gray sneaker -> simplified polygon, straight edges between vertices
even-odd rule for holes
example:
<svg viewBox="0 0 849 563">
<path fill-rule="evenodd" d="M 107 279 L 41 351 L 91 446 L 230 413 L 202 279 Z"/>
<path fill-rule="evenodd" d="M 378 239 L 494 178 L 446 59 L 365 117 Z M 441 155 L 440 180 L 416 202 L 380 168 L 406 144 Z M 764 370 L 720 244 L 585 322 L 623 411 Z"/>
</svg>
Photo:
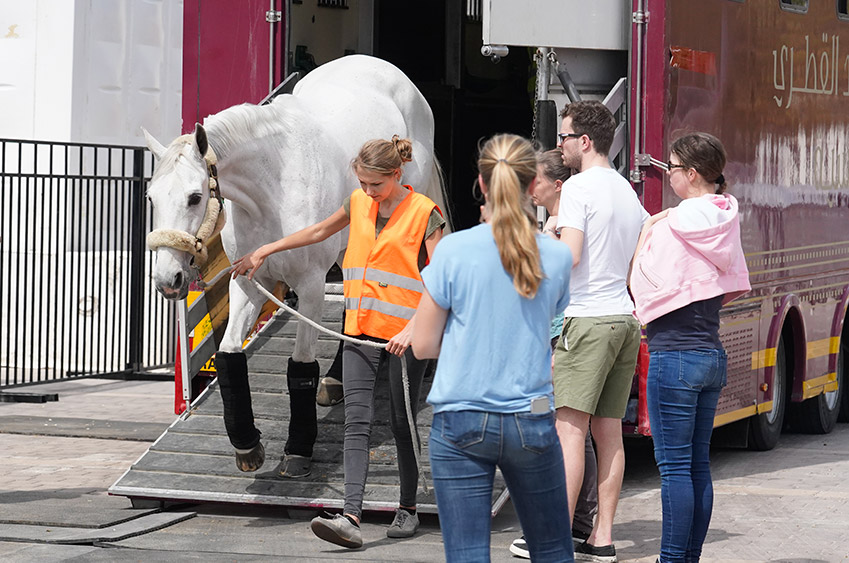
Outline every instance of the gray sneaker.
<svg viewBox="0 0 849 563">
<path fill-rule="evenodd" d="M 315 535 L 324 540 L 334 544 L 349 548 L 357 548 L 362 547 L 363 543 L 361 530 L 344 516 L 340 514 L 336 514 L 331 518 L 317 517 L 312 520 L 310 525 L 311 529 Z"/>
<path fill-rule="evenodd" d="M 419 526 L 418 514 L 412 514 L 403 508 L 398 508 L 393 521 L 387 530 L 386 535 L 390 538 L 403 538 L 412 537 L 416 532 Z"/>
</svg>

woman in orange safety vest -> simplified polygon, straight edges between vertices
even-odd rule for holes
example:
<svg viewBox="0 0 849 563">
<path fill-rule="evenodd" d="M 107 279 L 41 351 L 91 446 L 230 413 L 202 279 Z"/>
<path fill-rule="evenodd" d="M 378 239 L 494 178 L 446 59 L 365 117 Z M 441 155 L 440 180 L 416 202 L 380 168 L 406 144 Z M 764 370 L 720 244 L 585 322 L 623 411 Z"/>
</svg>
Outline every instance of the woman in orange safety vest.
<svg viewBox="0 0 849 563">
<path fill-rule="evenodd" d="M 418 476 L 411 431 L 407 422 L 401 373 L 401 357 L 406 358 L 410 385 L 410 397 L 415 418 L 421 384 L 430 362 L 415 359 L 409 347 L 417 308 L 423 289 L 420 273 L 441 237 L 445 222 L 435 202 L 400 183 L 402 166 L 412 158 L 412 143 L 395 135 L 391 140 L 373 140 L 366 143 L 352 164 L 360 185 L 334 214 L 319 223 L 264 246 L 234 262 L 233 276 L 249 273 L 250 279 L 270 254 L 322 241 L 350 225 L 348 244 L 343 263 L 345 310 L 344 332 L 359 339 L 387 343 L 385 350 L 346 342 L 343 349 L 343 383 L 345 406 L 344 468 L 345 478 L 345 504 L 343 514 L 331 518 L 315 517 L 310 527 L 318 537 L 341 546 L 355 548 L 363 544 L 359 527 L 369 456 L 369 440 L 373 413 L 375 381 L 378 373 L 389 372 L 391 426 L 396 444 L 401 486 L 399 507 L 386 535 L 391 538 L 410 537 L 417 531 L 416 498 Z"/>
</svg>

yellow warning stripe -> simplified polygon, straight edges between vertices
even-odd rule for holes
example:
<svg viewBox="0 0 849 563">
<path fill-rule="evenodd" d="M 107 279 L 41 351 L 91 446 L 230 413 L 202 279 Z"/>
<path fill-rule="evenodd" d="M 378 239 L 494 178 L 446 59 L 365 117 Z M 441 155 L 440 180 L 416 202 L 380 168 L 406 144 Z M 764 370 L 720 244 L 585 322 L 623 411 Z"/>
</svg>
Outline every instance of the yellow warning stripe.
<svg viewBox="0 0 849 563">
<path fill-rule="evenodd" d="M 808 342 L 807 347 L 807 359 L 811 359 L 837 353 L 839 349 L 839 337 L 831 337 L 827 338 Z"/>
<path fill-rule="evenodd" d="M 746 407 L 722 414 L 715 417 L 714 427 L 731 423 L 754 415 L 766 413 L 771 411 L 773 407 L 773 401 L 767 401 L 759 404 Z"/>
<path fill-rule="evenodd" d="M 808 342 L 807 347 L 807 360 L 838 353 L 840 344 L 840 337 L 830 337 L 824 339 Z M 756 370 L 774 366 L 776 362 L 776 348 L 769 348 L 752 352 L 752 370 Z"/>
<path fill-rule="evenodd" d="M 821 393 L 829 392 L 837 390 L 837 376 L 835 372 L 832 372 L 819 377 L 804 381 L 803 384 L 803 400 L 817 395 Z"/>
<path fill-rule="evenodd" d="M 714 427 L 716 427 L 740 420 L 757 414 L 757 407 L 754 405 L 747 407 L 719 415 L 716 416 L 714 422 Z"/>
<path fill-rule="evenodd" d="M 768 348 L 766 349 L 752 352 L 752 370 L 757 370 L 766 367 L 771 367 L 775 365 L 776 361 L 776 348 Z"/>
</svg>

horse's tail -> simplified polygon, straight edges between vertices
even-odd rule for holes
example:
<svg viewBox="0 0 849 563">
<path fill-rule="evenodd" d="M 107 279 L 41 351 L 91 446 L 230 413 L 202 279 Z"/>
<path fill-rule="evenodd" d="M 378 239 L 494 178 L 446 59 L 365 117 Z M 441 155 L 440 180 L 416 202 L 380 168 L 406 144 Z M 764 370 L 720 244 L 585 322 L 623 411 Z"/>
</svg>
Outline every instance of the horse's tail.
<svg viewBox="0 0 849 563">
<path fill-rule="evenodd" d="M 431 196 L 442 211 L 447 223 L 443 233 L 447 234 L 453 231 L 453 214 L 448 196 L 446 184 L 442 168 L 435 154 L 432 160 L 432 164 L 429 182 L 425 193 L 432 194 Z"/>
</svg>

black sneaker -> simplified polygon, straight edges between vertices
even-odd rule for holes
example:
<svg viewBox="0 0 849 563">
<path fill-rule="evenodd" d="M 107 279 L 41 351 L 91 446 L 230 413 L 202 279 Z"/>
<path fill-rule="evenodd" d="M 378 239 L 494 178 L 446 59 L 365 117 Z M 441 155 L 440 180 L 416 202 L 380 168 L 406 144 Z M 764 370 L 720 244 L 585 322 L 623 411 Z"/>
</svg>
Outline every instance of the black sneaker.
<svg viewBox="0 0 849 563">
<path fill-rule="evenodd" d="M 510 552 L 515 556 L 526 559 L 530 559 L 530 555 L 527 544 L 525 540 L 524 536 L 513 541 L 509 549 Z"/>
<path fill-rule="evenodd" d="M 575 547 L 575 561 L 587 561 L 595 563 L 617 563 L 618 560 L 616 556 L 615 548 L 612 544 L 605 546 L 593 546 L 585 541 Z"/>
<path fill-rule="evenodd" d="M 588 540 L 590 533 L 581 531 L 574 528 L 572 528 L 571 535 L 572 535 L 573 543 L 576 546 Z"/>
</svg>

